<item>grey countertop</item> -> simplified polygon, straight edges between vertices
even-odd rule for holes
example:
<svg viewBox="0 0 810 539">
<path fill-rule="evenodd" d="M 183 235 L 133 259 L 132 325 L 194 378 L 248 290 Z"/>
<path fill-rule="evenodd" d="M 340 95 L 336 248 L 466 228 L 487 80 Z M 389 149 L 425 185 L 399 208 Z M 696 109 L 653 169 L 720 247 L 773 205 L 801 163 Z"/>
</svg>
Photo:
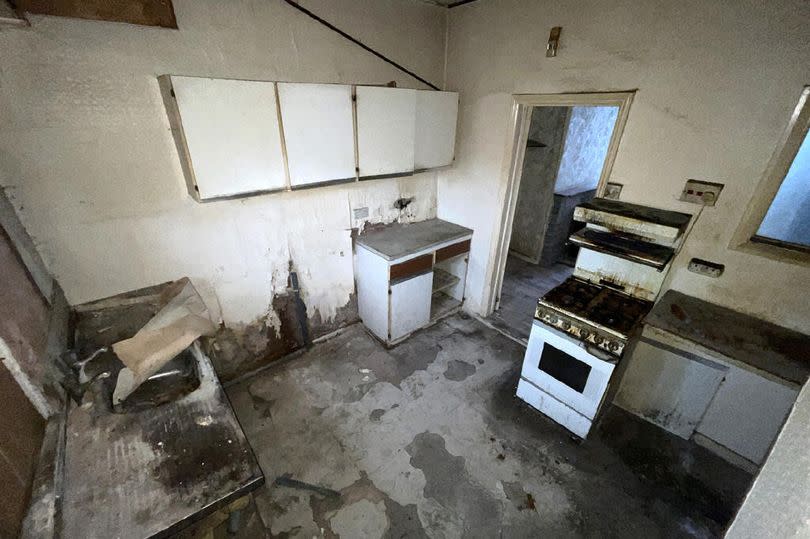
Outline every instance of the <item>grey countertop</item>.
<svg viewBox="0 0 810 539">
<path fill-rule="evenodd" d="M 646 316 L 645 323 L 695 343 L 705 348 L 779 378 L 801 385 L 810 377 L 810 336 L 702 300 L 670 289 Z"/>
<path fill-rule="evenodd" d="M 414 223 L 397 223 L 376 227 L 365 232 L 356 238 L 356 243 L 365 247 L 388 260 L 395 260 L 455 239 L 460 239 L 472 235 L 473 231 L 465 227 L 439 219 L 432 219 Z"/>
</svg>

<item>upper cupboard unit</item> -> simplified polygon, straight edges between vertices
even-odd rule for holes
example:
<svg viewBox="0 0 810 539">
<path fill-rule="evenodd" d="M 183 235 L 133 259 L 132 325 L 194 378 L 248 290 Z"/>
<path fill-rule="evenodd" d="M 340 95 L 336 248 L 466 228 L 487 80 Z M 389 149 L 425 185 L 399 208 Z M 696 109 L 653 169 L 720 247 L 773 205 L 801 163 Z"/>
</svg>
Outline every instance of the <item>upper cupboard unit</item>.
<svg viewBox="0 0 810 539">
<path fill-rule="evenodd" d="M 451 92 L 429 91 L 416 91 L 416 113 L 415 130 L 414 165 L 416 170 L 421 170 L 444 166 L 451 164 L 454 158 L 459 93 Z"/>
<path fill-rule="evenodd" d="M 279 100 L 288 162 L 290 182 L 292 188 L 326 182 L 355 179 L 355 152 L 351 85 L 278 83 Z"/>
<path fill-rule="evenodd" d="M 426 91 L 383 87 L 229 80 L 164 75 L 158 78 L 189 191 L 196 200 L 205 201 L 373 178 L 407 175 L 420 170 L 450 165 L 453 160 L 459 94 L 452 92 Z"/>
<path fill-rule="evenodd" d="M 357 132 L 359 167 L 359 175 L 362 180 L 413 172 L 415 163 L 416 90 L 382 87 L 360 86 L 356 88 L 357 118 Z"/>
<path fill-rule="evenodd" d="M 170 93 L 176 106 L 168 109 L 181 160 L 191 195 L 200 200 L 226 197 L 284 189 L 287 184 L 279 126 L 274 83 L 172 76 Z"/>
</svg>

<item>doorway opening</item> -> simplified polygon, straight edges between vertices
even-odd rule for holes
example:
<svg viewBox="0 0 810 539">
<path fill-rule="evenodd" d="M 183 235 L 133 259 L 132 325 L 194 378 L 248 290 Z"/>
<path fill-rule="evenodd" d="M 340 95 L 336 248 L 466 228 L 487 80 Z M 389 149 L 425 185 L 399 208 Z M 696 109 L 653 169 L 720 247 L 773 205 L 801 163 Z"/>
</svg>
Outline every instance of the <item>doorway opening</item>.
<svg viewBox="0 0 810 539">
<path fill-rule="evenodd" d="M 621 185 L 607 183 L 625 121 L 632 93 L 616 94 L 580 94 L 545 96 L 517 96 L 512 166 L 509 182 L 510 196 L 507 200 L 493 287 L 491 314 L 488 319 L 498 329 L 523 342 L 528 340 L 537 300 L 573 274 L 578 248 L 567 241 L 570 235 L 583 225 L 573 220 L 575 207 L 597 196 L 618 197 Z"/>
</svg>

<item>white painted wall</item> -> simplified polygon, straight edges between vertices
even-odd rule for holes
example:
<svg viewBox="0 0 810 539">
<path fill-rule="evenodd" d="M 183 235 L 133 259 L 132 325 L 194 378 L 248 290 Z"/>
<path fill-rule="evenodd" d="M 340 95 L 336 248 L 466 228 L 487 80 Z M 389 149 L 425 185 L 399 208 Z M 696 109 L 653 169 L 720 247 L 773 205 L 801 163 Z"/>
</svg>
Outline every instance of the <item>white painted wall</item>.
<svg viewBox="0 0 810 539">
<path fill-rule="evenodd" d="M 468 284 L 467 307 L 476 312 L 486 307 L 497 231 L 505 190 L 511 95 L 515 93 L 550 93 L 638 89 L 610 179 L 624 184 L 623 200 L 694 213 L 698 207 L 676 201 L 687 177 L 726 183 L 717 206 L 705 209 L 675 266 L 671 287 L 805 332 L 810 322 L 810 304 L 800 292 L 810 280 L 810 269 L 729 249 L 728 245 L 805 84 L 810 83 L 810 10 L 805 0 L 716 2 L 651 0 L 647 2 L 566 2 L 504 0 L 475 2 L 450 10 L 447 89 L 462 92 L 456 166 L 440 174 L 438 216 L 474 229 Z M 694 256 L 726 264 L 726 272 L 720 279 L 710 279 L 686 271 L 686 263 Z M 564 28 L 557 58 L 544 57 L 546 31 L 559 24 Z"/>
<path fill-rule="evenodd" d="M 726 539 L 756 539 L 768 537 L 786 537 L 805 538 L 810 537 L 810 510 L 807 503 L 810 498 L 810 453 L 807 448 L 807 441 L 810 437 L 810 384 L 805 384 L 785 424 L 757 478 L 727 532 Z"/>
<path fill-rule="evenodd" d="M 368 206 L 371 221 L 392 221 L 401 215 L 391 206 L 398 197 L 416 196 L 404 217 L 419 220 L 435 216 L 436 174 L 204 204 L 195 203 L 187 193 L 156 77 L 162 74 L 286 81 L 379 84 L 394 80 L 402 87 L 420 88 L 424 86 L 279 0 L 174 0 L 179 30 L 32 15 L 32 28 L 0 28 L 0 179 L 49 267 L 74 304 L 186 275 L 190 276 L 210 307 L 232 325 L 267 316 L 274 289 L 286 286 L 288 260 L 294 260 L 310 315 L 317 309 L 325 320 L 347 302 L 354 287 L 351 248 L 352 208 Z M 309 0 L 300 2 L 431 81 L 442 82 L 446 11 L 426 3 L 394 1 Z"/>
</svg>

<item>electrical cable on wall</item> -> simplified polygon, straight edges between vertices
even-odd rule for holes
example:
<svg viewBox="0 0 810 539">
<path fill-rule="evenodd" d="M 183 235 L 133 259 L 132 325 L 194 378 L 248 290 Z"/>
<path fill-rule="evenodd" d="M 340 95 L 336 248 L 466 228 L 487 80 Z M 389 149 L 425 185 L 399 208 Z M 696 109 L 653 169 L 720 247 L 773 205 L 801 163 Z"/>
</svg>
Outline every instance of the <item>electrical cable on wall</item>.
<svg viewBox="0 0 810 539">
<path fill-rule="evenodd" d="M 361 41 L 340 29 L 306 8 L 300 5 L 293 0 L 285 0 L 286 3 L 305 14 L 335 32 L 386 62 L 426 85 L 435 90 L 440 90 L 440 88 L 398 63 L 379 52 L 373 49 Z"/>
</svg>

